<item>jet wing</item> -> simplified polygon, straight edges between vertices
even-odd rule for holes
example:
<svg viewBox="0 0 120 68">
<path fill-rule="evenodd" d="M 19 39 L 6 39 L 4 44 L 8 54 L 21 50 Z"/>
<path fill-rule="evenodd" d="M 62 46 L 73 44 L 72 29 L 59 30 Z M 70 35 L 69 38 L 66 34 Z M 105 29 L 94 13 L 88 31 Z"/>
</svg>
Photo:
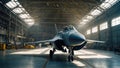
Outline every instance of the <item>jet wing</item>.
<svg viewBox="0 0 120 68">
<path fill-rule="evenodd" d="M 46 42 L 52 43 L 56 41 L 57 40 L 62 40 L 62 38 L 58 37 L 54 37 L 53 39 L 40 41 L 30 42 L 26 42 L 29 43 L 33 44 L 32 43 L 34 44 L 35 43 L 48 43 Z"/>
<path fill-rule="evenodd" d="M 92 40 L 87 39 L 86 41 L 89 43 L 95 43 L 93 42 L 100 43 L 105 43 L 105 41 L 104 41 Z"/>
<path fill-rule="evenodd" d="M 37 43 L 42 43 L 51 42 L 55 42 L 52 40 L 42 40 L 44 41 L 39 41 L 31 42 L 27 42 L 27 44 L 31 44 L 34 43 L 32 44 Z"/>
</svg>

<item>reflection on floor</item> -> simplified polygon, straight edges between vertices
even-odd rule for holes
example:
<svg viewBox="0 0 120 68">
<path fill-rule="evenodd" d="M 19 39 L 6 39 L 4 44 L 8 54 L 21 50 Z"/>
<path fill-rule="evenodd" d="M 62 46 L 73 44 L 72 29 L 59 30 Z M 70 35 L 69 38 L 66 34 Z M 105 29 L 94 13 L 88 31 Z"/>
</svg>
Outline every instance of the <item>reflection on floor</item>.
<svg viewBox="0 0 120 68">
<path fill-rule="evenodd" d="M 84 49 L 76 51 L 75 50 L 75 54 L 74 59 L 76 59 L 72 62 L 68 62 L 67 59 L 68 54 L 66 53 L 64 53 L 60 51 L 56 51 L 54 55 L 53 59 L 49 59 L 49 52 L 50 48 L 40 48 L 38 49 L 33 49 L 29 50 L 25 49 L 12 50 L 0 51 L 0 68 L 119 68 L 120 66 L 120 62 L 119 64 L 120 60 L 120 55 L 114 54 L 113 52 L 100 50 Z"/>
</svg>

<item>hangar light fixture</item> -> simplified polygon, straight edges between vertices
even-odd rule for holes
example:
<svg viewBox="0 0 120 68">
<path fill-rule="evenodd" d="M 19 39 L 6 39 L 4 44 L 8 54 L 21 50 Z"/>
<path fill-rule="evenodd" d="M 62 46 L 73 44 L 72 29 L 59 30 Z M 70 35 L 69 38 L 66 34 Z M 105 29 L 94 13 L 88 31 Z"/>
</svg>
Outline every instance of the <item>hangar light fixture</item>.
<svg viewBox="0 0 120 68">
<path fill-rule="evenodd" d="M 18 5 L 13 1 L 9 1 L 9 2 L 5 4 L 10 8 L 14 8 Z"/>
</svg>

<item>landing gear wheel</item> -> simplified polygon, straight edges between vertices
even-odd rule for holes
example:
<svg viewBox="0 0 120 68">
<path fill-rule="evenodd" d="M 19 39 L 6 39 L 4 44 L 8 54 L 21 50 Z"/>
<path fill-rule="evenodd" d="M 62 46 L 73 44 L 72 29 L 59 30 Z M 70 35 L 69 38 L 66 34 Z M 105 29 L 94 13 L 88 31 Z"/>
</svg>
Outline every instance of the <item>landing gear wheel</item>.
<svg viewBox="0 0 120 68">
<path fill-rule="evenodd" d="M 65 50 L 64 48 L 64 52 L 67 52 L 66 48 Z"/>
<path fill-rule="evenodd" d="M 49 55 L 51 60 L 53 57 L 53 51 L 51 49 Z"/>
<path fill-rule="evenodd" d="M 73 61 L 73 56 L 70 56 L 69 54 L 68 59 L 69 63 L 71 61 Z"/>
<path fill-rule="evenodd" d="M 73 61 L 74 60 L 72 55 L 71 57 L 71 61 Z"/>
<path fill-rule="evenodd" d="M 68 57 L 68 61 L 70 62 L 71 61 L 70 54 Z"/>
<path fill-rule="evenodd" d="M 69 62 L 74 60 L 73 55 L 74 57 L 74 52 L 72 48 L 71 49 L 70 48 L 68 52 L 69 52 L 68 60 Z"/>
</svg>

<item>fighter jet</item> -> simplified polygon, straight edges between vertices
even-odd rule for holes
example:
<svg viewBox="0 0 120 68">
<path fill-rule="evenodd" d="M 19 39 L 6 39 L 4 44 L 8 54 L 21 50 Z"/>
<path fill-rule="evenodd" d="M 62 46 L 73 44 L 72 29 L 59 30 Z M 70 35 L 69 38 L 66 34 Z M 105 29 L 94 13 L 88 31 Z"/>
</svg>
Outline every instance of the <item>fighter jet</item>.
<svg viewBox="0 0 120 68">
<path fill-rule="evenodd" d="M 93 42 L 104 43 L 104 41 L 89 40 L 85 38 L 85 36 L 79 32 L 78 32 L 74 26 L 70 25 L 71 26 L 66 26 L 62 31 L 58 32 L 54 38 L 49 40 L 41 41 L 37 41 L 32 43 L 43 43 L 47 42 L 48 43 L 49 42 L 52 47 L 52 51 L 51 49 L 49 53 L 50 57 L 51 58 L 52 58 L 54 53 L 56 50 L 56 49 L 62 51 L 63 52 L 67 52 L 68 49 L 69 56 L 68 57 L 68 61 L 73 61 L 74 51 L 75 50 L 79 50 L 85 46 L 88 42 Z"/>
</svg>

